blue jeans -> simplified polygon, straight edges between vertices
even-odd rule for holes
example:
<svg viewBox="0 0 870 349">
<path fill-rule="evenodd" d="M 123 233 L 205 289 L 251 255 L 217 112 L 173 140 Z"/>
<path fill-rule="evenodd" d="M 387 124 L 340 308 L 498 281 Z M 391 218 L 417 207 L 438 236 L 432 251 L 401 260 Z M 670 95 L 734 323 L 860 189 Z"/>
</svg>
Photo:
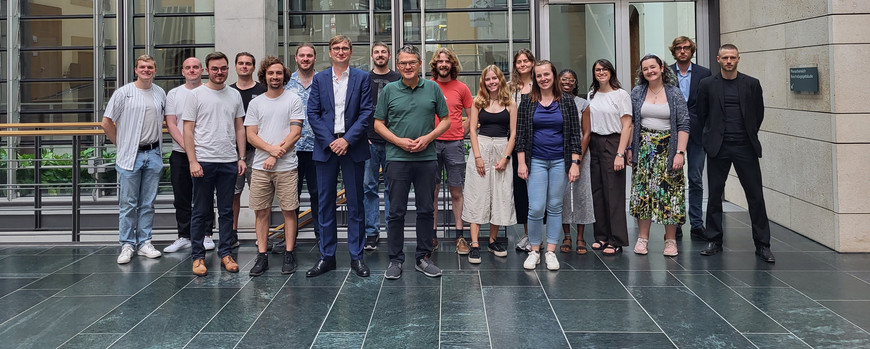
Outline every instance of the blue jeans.
<svg viewBox="0 0 870 349">
<path fill-rule="evenodd" d="M 233 215 L 232 208 L 235 184 L 238 174 L 238 166 L 236 162 L 224 163 L 217 163 L 199 162 L 203 172 L 203 177 L 192 177 L 193 187 L 193 205 L 191 221 L 191 232 L 192 254 L 193 259 L 205 258 L 205 250 L 203 243 L 207 227 L 207 217 L 213 214 L 214 195 L 216 191 L 218 214 L 219 238 L 219 256 L 223 258 L 231 253 L 231 243 L 237 238 L 232 232 Z"/>
<path fill-rule="evenodd" d="M 119 203 L 119 241 L 122 245 L 127 244 L 135 248 L 142 244 L 151 240 L 154 215 L 154 202 L 156 198 L 159 181 L 163 165 L 160 148 L 137 152 L 133 169 L 129 171 L 116 166 L 119 189 L 118 199 Z"/>
<path fill-rule="evenodd" d="M 690 223 L 692 229 L 699 229 L 704 227 L 703 212 L 703 172 L 706 158 L 706 154 L 702 145 L 690 140 L 687 145 L 687 172 L 689 191 L 689 198 L 688 212 Z"/>
<path fill-rule="evenodd" d="M 532 246 L 541 245 L 544 228 L 543 218 L 546 213 L 548 223 L 546 228 L 547 244 L 557 244 L 561 233 L 563 199 L 567 181 L 567 175 L 565 171 L 565 159 L 551 160 L 541 160 L 532 158 L 527 182 L 529 202 L 528 223 L 529 241 Z"/>
<path fill-rule="evenodd" d="M 380 211 L 379 203 L 380 197 L 378 193 L 379 187 L 380 169 L 386 168 L 385 143 L 372 143 L 370 146 L 371 157 L 366 161 L 363 186 L 364 192 L 365 222 L 365 231 L 367 236 L 375 236 L 379 235 L 380 221 Z M 389 189 L 385 184 L 384 195 L 384 211 L 389 213 Z"/>
</svg>

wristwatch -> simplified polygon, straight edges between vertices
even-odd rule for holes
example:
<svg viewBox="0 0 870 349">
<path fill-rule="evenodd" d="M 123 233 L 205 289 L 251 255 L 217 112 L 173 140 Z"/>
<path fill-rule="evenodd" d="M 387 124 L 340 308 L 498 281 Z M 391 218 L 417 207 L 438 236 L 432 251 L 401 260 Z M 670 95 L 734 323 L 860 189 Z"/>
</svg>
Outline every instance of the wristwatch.
<svg viewBox="0 0 870 349">
<path fill-rule="evenodd" d="M 687 153 L 683 150 L 679 150 L 675 153 L 685 156 L 686 154 Z"/>
<path fill-rule="evenodd" d="M 503 158 L 507 160 L 510 160 L 511 158 L 511 156 L 509 155 L 503 155 Z"/>
<path fill-rule="evenodd" d="M 573 159 L 575 160 L 571 160 L 571 163 L 575 164 L 579 164 L 577 165 L 581 164 L 581 160 L 577 159 Z"/>
<path fill-rule="evenodd" d="M 616 156 L 622 158 L 624 158 L 625 155 L 622 153 L 616 153 Z"/>
</svg>

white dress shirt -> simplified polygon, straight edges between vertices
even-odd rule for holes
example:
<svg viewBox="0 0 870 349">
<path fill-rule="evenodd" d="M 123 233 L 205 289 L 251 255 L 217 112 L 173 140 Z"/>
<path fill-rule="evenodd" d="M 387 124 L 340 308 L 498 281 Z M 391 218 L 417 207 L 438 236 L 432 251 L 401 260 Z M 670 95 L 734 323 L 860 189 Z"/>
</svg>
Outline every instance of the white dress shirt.
<svg viewBox="0 0 870 349">
<path fill-rule="evenodd" d="M 334 69 L 332 72 L 334 99 L 335 104 L 334 108 L 335 112 L 334 133 L 345 133 L 345 109 L 349 76 L 349 67 L 339 76 L 336 75 Z"/>
</svg>

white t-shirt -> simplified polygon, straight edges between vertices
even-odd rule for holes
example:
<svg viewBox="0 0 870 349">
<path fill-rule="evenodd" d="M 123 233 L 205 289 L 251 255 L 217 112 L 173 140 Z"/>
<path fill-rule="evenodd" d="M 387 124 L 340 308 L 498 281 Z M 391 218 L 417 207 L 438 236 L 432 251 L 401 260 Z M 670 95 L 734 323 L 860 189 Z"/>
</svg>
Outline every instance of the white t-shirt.
<svg viewBox="0 0 870 349">
<path fill-rule="evenodd" d="M 153 102 L 154 99 L 152 89 L 141 89 L 137 88 L 136 91 L 144 96 L 145 104 L 145 113 L 144 115 L 145 121 L 139 135 L 139 146 L 147 145 L 159 142 L 162 135 L 162 119 L 161 110 L 158 110 Z"/>
<path fill-rule="evenodd" d="M 244 124 L 246 126 L 257 126 L 257 135 L 265 142 L 272 145 L 279 145 L 290 132 L 290 120 L 299 120 L 301 125 L 305 118 L 305 112 L 300 98 L 291 92 L 284 92 L 276 98 L 270 98 L 265 94 L 261 94 L 250 102 Z M 253 163 L 253 168 L 259 170 L 278 172 L 288 171 L 297 168 L 297 158 L 294 146 L 283 156 L 277 160 L 274 167 L 270 170 L 265 170 L 263 166 L 270 153 L 256 148 Z"/>
<path fill-rule="evenodd" d="M 593 98 L 588 98 L 590 106 L 591 132 L 600 135 L 608 135 L 622 132 L 621 116 L 626 115 L 632 115 L 632 110 L 631 99 L 629 93 L 621 89 L 605 93 L 599 91 Z M 587 96 L 591 95 L 591 91 Z"/>
<path fill-rule="evenodd" d="M 164 115 L 175 115 L 177 118 L 177 126 L 183 137 L 183 121 L 182 116 L 187 100 L 191 94 L 192 90 L 187 88 L 184 84 L 173 89 L 167 94 Z M 185 153 L 185 149 L 173 139 L 172 150 Z"/>
<path fill-rule="evenodd" d="M 193 138 L 197 160 L 201 162 L 226 163 L 239 161 L 237 150 L 236 136 L 234 124 L 236 118 L 243 118 L 245 114 L 241 97 L 238 91 L 232 88 L 226 87 L 220 90 L 213 90 L 205 84 L 191 91 L 182 116 L 183 120 L 196 122 Z"/>
</svg>

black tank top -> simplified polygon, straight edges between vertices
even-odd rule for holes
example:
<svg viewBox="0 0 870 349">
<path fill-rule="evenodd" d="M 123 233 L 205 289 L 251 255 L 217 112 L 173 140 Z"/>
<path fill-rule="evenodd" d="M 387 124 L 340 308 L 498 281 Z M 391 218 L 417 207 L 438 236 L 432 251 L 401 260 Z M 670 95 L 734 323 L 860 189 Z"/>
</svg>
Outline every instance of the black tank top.
<svg viewBox="0 0 870 349">
<path fill-rule="evenodd" d="M 478 121 L 480 125 L 479 130 L 480 135 L 491 137 L 508 137 L 510 130 L 509 126 L 510 120 L 509 112 L 506 108 L 497 113 L 491 113 L 482 108 L 480 111 L 478 117 Z"/>
</svg>

